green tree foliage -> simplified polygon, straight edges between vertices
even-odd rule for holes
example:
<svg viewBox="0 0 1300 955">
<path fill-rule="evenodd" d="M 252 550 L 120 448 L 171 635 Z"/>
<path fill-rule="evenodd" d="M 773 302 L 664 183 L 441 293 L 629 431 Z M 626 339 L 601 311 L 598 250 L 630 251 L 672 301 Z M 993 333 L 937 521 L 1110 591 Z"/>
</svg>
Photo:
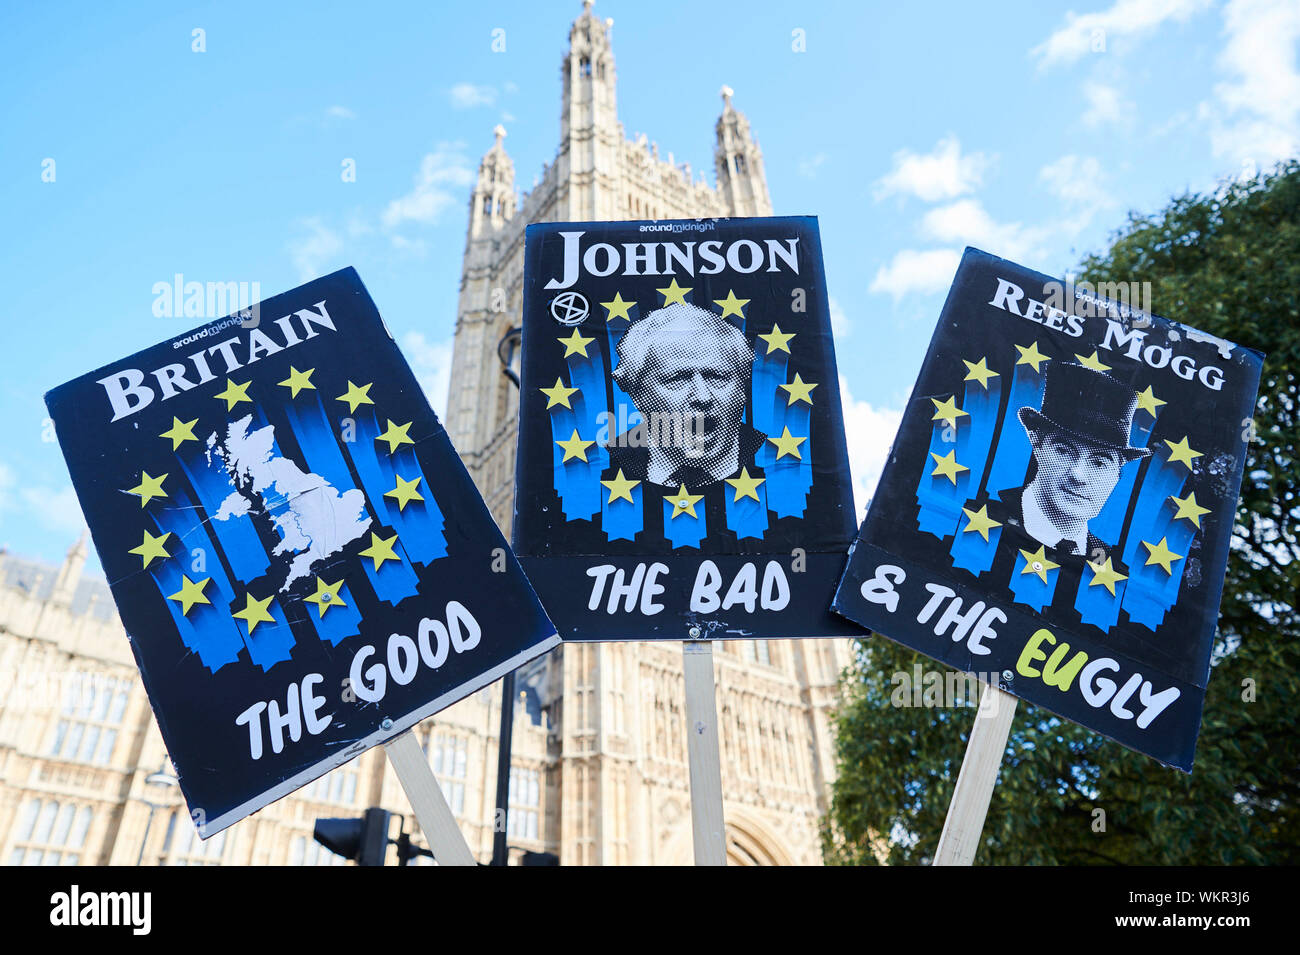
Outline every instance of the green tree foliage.
<svg viewBox="0 0 1300 955">
<path fill-rule="evenodd" d="M 1188 776 L 1021 701 L 975 862 L 989 864 L 1271 864 L 1300 862 L 1300 599 L 1297 483 L 1297 377 L 1300 373 L 1300 162 L 1291 161 L 1251 181 L 1227 183 L 1210 195 L 1184 195 L 1153 217 L 1132 215 L 1107 252 L 1084 260 L 1081 277 L 1092 282 L 1151 282 L 1154 312 L 1267 353 L 1229 563 L 1194 773 Z M 838 776 L 823 833 L 825 858 L 835 864 L 925 863 L 937 845 L 975 709 L 891 706 L 893 673 L 938 665 L 879 636 L 859 643 L 857 662 L 845 675 L 844 698 L 836 717 Z"/>
</svg>

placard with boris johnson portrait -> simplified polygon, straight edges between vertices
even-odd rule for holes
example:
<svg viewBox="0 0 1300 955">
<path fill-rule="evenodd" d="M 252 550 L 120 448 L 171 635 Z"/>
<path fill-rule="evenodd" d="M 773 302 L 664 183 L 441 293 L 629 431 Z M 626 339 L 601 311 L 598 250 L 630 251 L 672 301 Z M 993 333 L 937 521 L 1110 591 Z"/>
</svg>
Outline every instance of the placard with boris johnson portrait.
<svg viewBox="0 0 1300 955">
<path fill-rule="evenodd" d="M 533 224 L 526 231 L 520 419 L 513 546 L 565 639 L 729 639 L 858 634 L 862 630 L 828 609 L 856 525 L 816 219 L 798 217 Z"/>
</svg>

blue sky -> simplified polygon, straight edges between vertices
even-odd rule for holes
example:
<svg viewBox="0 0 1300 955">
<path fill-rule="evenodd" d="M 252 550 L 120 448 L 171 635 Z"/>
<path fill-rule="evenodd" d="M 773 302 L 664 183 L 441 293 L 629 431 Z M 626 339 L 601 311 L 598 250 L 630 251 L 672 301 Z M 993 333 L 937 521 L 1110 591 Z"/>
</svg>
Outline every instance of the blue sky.
<svg viewBox="0 0 1300 955">
<path fill-rule="evenodd" d="M 344 265 L 356 266 L 439 409 L 445 400 L 470 182 L 499 122 L 523 189 L 554 155 L 559 133 L 560 63 L 579 1 L 541 3 L 392 3 L 7 4 L 0 20 L 8 93 L 0 101 L 0 254 L 6 293 L 0 306 L 0 545 L 56 562 L 76 536 L 81 520 L 61 456 L 46 427 L 42 393 L 69 379 L 204 321 L 155 315 L 155 287 L 174 280 L 257 283 L 264 298 Z M 1100 248 L 1131 211 L 1153 212 L 1174 196 L 1300 152 L 1300 5 L 1291 0 L 1080 0 L 1068 3 L 657 3 L 599 0 L 595 12 L 613 19 L 620 116 L 630 137 L 640 132 L 712 179 L 713 128 L 725 82 L 761 141 L 775 211 L 820 216 L 856 484 L 862 503 L 885 455 L 962 248 L 968 243 L 1058 276 Z M 346 159 L 355 161 L 355 182 L 340 175 Z M 491 49 L 496 29 L 505 30 L 503 52 Z"/>
</svg>

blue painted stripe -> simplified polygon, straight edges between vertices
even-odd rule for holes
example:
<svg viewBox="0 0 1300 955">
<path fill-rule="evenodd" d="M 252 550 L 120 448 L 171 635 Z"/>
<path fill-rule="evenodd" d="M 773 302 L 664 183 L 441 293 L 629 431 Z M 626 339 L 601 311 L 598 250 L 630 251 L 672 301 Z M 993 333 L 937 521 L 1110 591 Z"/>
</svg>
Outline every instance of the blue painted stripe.
<svg viewBox="0 0 1300 955">
<path fill-rule="evenodd" d="M 1113 546 L 1119 543 L 1124 521 L 1132 495 L 1134 485 L 1142 464 L 1142 458 L 1124 464 L 1115 488 L 1098 516 L 1089 525 L 1089 532 L 1101 540 Z M 1139 412 L 1135 417 L 1130 432 L 1130 445 L 1137 447 L 1146 447 L 1155 424 L 1155 419 L 1150 419 L 1146 412 Z"/>
<path fill-rule="evenodd" d="M 632 504 L 623 498 L 616 499 L 612 504 L 608 502 L 608 489 L 601 497 L 601 512 L 602 526 L 608 540 L 634 540 L 636 534 L 643 530 L 644 515 L 643 504 L 643 484 L 639 483 L 629 491 L 633 499 Z"/>
<path fill-rule="evenodd" d="M 1059 577 L 1059 568 L 1053 568 L 1046 572 L 1047 583 L 1043 582 L 1035 572 L 1022 573 L 1027 564 L 1023 554 L 1017 554 L 1009 586 L 1014 596 L 1015 602 L 1025 604 L 1035 611 L 1041 611 L 1043 607 L 1051 603 Z"/>
<path fill-rule="evenodd" d="M 673 519 L 672 515 L 674 508 L 666 495 L 662 504 L 665 536 L 674 548 L 685 547 L 698 547 L 707 534 L 705 503 L 702 499 L 695 504 L 697 517 L 691 517 L 688 511 Z"/>
<path fill-rule="evenodd" d="M 1160 626 L 1168 610 L 1176 602 L 1190 544 L 1196 529 L 1189 521 L 1173 521 L 1174 508 L 1168 498 L 1173 495 L 1181 496 L 1189 470 L 1181 463 L 1170 464 L 1159 448 L 1150 458 L 1124 545 L 1124 563 L 1130 567 L 1130 578 L 1122 605 L 1131 620 L 1153 631 Z M 1163 536 L 1168 538 L 1167 547 L 1184 558 L 1172 563 L 1173 573 L 1168 575 L 1161 566 L 1145 564 L 1150 553 L 1141 542 L 1158 543 Z"/>
<path fill-rule="evenodd" d="M 739 501 L 735 501 L 735 489 L 730 485 L 724 485 L 725 510 L 727 527 L 735 533 L 738 538 L 762 538 L 768 528 L 767 480 L 755 489 L 760 500 L 756 501 L 749 497 L 742 497 Z"/>
<path fill-rule="evenodd" d="M 1128 580 L 1122 580 L 1115 582 L 1115 596 L 1103 585 L 1091 585 L 1096 573 L 1090 567 L 1085 567 L 1082 573 L 1078 592 L 1074 606 L 1081 616 L 1083 622 L 1108 631 L 1117 624 Z"/>
<path fill-rule="evenodd" d="M 336 646 L 345 639 L 358 634 L 361 615 L 353 596 L 346 582 L 338 591 L 343 602 L 332 604 L 321 617 L 317 604 L 303 601 L 303 610 L 307 620 L 316 632 L 320 639 L 328 641 L 332 646 Z"/>
<path fill-rule="evenodd" d="M 989 469 L 986 486 L 989 497 L 1000 501 L 1000 491 L 1023 487 L 1033 451 L 1028 438 L 1018 419 L 1017 412 L 1022 407 L 1041 408 L 1047 365 L 1042 372 L 1035 372 L 1031 365 L 1015 365 L 1010 394 L 992 465 Z"/>
<path fill-rule="evenodd" d="M 150 509 L 157 522 L 155 532 L 175 535 L 164 544 L 174 556 L 161 561 L 154 560 L 148 569 L 173 620 L 183 645 L 198 656 L 202 664 L 212 673 L 237 660 L 244 643 L 229 608 L 233 593 L 204 525 L 194 523 L 193 501 L 184 491 L 173 489 L 168 505 Z M 193 582 L 209 576 L 212 582 L 204 587 L 204 594 L 212 604 L 194 604 L 188 616 L 182 614 L 181 604 L 166 598 L 182 589 L 182 576 L 187 574 Z M 204 572 L 190 572 L 192 550 L 206 549 Z"/>
<path fill-rule="evenodd" d="M 955 536 L 950 551 L 954 565 L 965 569 L 978 576 L 988 571 L 991 567 L 994 561 L 1002 527 L 998 526 L 989 530 L 989 540 L 986 542 L 980 533 L 965 530 L 971 521 L 963 514 L 960 519 L 958 531 Z"/>
</svg>

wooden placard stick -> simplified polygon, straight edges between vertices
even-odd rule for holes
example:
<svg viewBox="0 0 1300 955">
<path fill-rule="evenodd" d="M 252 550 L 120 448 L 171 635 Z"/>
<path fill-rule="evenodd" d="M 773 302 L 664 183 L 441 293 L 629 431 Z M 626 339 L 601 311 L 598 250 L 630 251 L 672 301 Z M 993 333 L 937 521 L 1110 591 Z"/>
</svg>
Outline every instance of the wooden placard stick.
<svg viewBox="0 0 1300 955">
<path fill-rule="evenodd" d="M 688 753 L 695 860 L 696 865 L 722 866 L 726 864 L 724 816 L 723 811 L 719 742 L 712 646 L 709 641 L 694 639 L 683 643 L 683 662 L 688 730 Z M 692 638 L 699 634 L 699 628 L 691 627 Z"/>
<path fill-rule="evenodd" d="M 932 864 L 937 865 L 971 865 L 977 849 L 1018 701 L 1016 697 L 992 685 L 985 685 L 939 843 Z"/>
<path fill-rule="evenodd" d="M 418 822 L 438 864 L 472 866 L 477 864 L 434 775 L 423 751 L 412 732 L 408 731 L 383 744 L 388 757 L 411 804 Z"/>
</svg>

